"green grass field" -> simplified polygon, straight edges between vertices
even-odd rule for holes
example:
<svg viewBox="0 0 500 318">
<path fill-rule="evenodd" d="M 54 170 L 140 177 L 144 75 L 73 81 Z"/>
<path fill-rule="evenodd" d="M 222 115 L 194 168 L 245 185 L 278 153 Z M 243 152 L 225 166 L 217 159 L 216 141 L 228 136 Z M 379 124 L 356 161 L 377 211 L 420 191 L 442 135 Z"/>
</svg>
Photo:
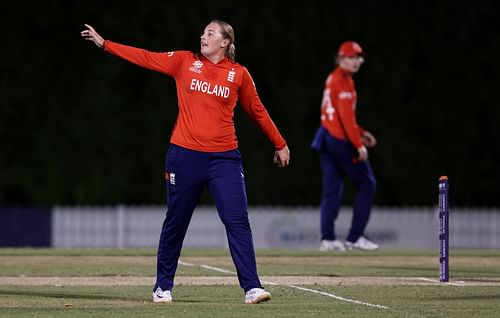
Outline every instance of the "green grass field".
<svg viewBox="0 0 500 318">
<path fill-rule="evenodd" d="M 500 310 L 500 251 L 456 251 L 450 255 L 450 284 L 438 283 L 438 252 L 408 252 L 388 251 L 372 252 L 322 253 L 314 251 L 268 250 L 257 251 L 258 269 L 265 286 L 274 296 L 270 302 L 257 305 L 243 305 L 243 293 L 237 284 L 232 263 L 227 250 L 183 250 L 173 293 L 174 302 L 169 304 L 154 304 L 151 300 L 151 291 L 155 273 L 155 251 L 151 249 L 0 249 L 0 317 L 257 317 L 497 317 Z"/>
</svg>

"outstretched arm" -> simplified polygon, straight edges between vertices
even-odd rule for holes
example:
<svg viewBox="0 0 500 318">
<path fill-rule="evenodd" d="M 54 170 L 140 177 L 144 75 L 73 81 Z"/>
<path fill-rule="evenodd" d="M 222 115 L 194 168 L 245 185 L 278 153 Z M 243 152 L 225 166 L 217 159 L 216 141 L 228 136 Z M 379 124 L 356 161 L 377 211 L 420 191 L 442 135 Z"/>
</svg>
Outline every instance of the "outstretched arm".
<svg viewBox="0 0 500 318">
<path fill-rule="evenodd" d="M 85 24 L 86 29 L 81 32 L 81 36 L 86 40 L 91 41 L 98 47 L 103 49 L 109 53 L 115 55 L 139 66 L 166 74 L 170 76 L 175 76 L 176 73 L 181 65 L 186 52 L 179 51 L 175 52 L 153 52 L 138 48 L 117 43 L 104 39 L 92 26 Z"/>
<path fill-rule="evenodd" d="M 97 33 L 93 27 L 87 24 L 85 24 L 86 29 L 82 31 L 81 32 L 81 36 L 87 40 L 94 42 L 94 44 L 100 48 L 103 48 L 104 44 L 104 39 Z"/>
</svg>

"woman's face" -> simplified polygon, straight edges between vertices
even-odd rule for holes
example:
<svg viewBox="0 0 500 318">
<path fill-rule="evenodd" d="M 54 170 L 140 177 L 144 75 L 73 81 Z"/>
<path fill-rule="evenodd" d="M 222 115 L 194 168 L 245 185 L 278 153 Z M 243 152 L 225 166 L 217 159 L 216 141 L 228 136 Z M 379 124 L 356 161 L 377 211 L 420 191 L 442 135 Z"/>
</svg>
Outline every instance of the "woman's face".
<svg viewBox="0 0 500 318">
<path fill-rule="evenodd" d="M 201 39 L 200 43 L 201 47 L 200 52 L 205 56 L 211 56 L 215 54 L 219 54 L 222 53 L 223 55 L 229 42 L 229 39 L 224 39 L 222 34 L 220 25 L 216 23 L 209 23 L 205 28 L 203 33 L 200 38 Z"/>
<path fill-rule="evenodd" d="M 339 66 L 346 71 L 352 74 L 358 72 L 361 66 L 364 62 L 364 58 L 361 56 L 356 55 L 354 56 L 345 56 L 340 58 Z"/>
</svg>

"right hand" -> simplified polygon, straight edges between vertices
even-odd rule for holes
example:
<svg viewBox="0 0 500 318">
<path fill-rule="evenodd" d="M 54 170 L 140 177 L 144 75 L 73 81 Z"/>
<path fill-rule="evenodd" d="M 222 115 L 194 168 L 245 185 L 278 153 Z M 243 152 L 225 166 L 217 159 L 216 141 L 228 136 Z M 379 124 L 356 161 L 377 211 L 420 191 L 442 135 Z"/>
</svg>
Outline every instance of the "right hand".
<svg viewBox="0 0 500 318">
<path fill-rule="evenodd" d="M 368 159 L 368 153 L 367 148 L 363 145 L 357 149 L 358 153 L 358 156 L 357 161 L 363 161 Z"/>
<path fill-rule="evenodd" d="M 82 31 L 81 32 L 81 36 L 86 40 L 88 40 L 94 42 L 94 44 L 100 48 L 103 48 L 104 43 L 104 39 L 97 33 L 93 27 L 87 24 L 85 24 L 86 29 Z"/>
</svg>

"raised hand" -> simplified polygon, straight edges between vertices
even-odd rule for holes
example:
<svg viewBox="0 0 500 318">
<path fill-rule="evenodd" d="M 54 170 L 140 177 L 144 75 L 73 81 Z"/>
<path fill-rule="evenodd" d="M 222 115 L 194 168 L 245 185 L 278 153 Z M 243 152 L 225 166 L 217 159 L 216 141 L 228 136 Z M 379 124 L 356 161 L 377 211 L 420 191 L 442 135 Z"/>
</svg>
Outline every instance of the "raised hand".
<svg viewBox="0 0 500 318">
<path fill-rule="evenodd" d="M 98 48 L 103 48 L 104 43 L 104 39 L 97 33 L 93 27 L 87 24 L 85 24 L 86 29 L 82 31 L 81 32 L 81 36 L 86 40 L 88 40 L 94 42 L 96 46 L 100 47 Z"/>
</svg>

